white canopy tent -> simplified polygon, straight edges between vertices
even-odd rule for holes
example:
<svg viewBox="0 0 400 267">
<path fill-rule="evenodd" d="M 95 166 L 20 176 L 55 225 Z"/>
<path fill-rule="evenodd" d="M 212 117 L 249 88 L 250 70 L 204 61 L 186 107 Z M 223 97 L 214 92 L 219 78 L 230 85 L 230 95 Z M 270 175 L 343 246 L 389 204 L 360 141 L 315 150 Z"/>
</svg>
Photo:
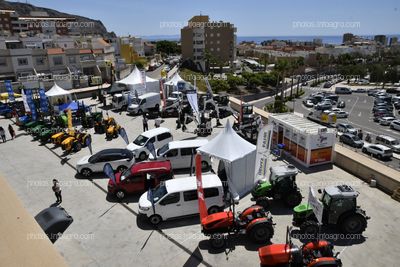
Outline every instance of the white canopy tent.
<svg viewBox="0 0 400 267">
<path fill-rule="evenodd" d="M 112 88 L 110 92 L 116 91 L 129 90 L 137 91 L 138 95 L 143 95 L 141 94 L 152 92 L 156 92 L 156 93 L 160 92 L 160 87 L 159 80 L 151 78 L 152 77 L 145 76 L 146 82 L 146 89 L 142 83 L 142 74 L 136 66 L 135 66 L 133 70 L 128 76 L 121 80 L 116 82 L 116 85 L 123 85 L 127 88 L 121 90 L 121 89 L 117 87 L 114 91 Z"/>
<path fill-rule="evenodd" d="M 45 93 L 49 100 L 52 105 L 60 103 L 59 102 L 60 99 L 62 102 L 63 103 L 67 103 L 72 101 L 71 93 L 69 91 L 65 90 L 57 85 L 58 84 L 54 83 L 53 87 Z"/>
<path fill-rule="evenodd" d="M 237 193 L 241 197 L 248 193 L 254 185 L 255 181 L 255 170 L 256 146 L 246 141 L 235 132 L 228 121 L 223 131 L 219 133 L 216 137 L 203 146 L 197 149 L 202 153 L 207 154 L 220 160 L 221 160 L 218 169 L 225 169 L 226 174 L 228 179 L 228 183 L 233 194 Z"/>
<path fill-rule="evenodd" d="M 165 91 L 167 96 L 169 96 L 169 93 L 175 91 L 177 91 L 178 82 L 186 82 L 180 76 L 178 72 L 176 72 L 168 81 L 164 83 L 164 91 Z"/>
</svg>

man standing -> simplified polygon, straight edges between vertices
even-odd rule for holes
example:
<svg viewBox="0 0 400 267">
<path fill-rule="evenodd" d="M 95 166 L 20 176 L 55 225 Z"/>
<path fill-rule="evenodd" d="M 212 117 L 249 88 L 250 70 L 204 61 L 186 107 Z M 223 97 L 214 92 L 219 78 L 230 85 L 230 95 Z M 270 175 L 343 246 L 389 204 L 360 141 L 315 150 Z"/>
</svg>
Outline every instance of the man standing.
<svg viewBox="0 0 400 267">
<path fill-rule="evenodd" d="M 143 114 L 143 120 L 142 118 L 143 126 L 143 132 L 148 131 L 148 120 L 146 114 Z"/>
<path fill-rule="evenodd" d="M 6 141 L 5 131 L 4 128 L 0 126 L 0 136 L 4 144 Z"/>
<path fill-rule="evenodd" d="M 56 198 L 57 198 L 56 203 L 61 203 L 62 201 L 61 191 L 59 183 L 57 179 L 53 179 L 53 184 L 52 189 L 55 194 Z"/>
<path fill-rule="evenodd" d="M 15 137 L 15 132 L 11 124 L 10 123 L 8 129 L 12 139 L 16 138 Z"/>
<path fill-rule="evenodd" d="M 155 119 L 155 127 L 158 128 L 160 127 L 162 120 L 159 116 Z"/>
</svg>

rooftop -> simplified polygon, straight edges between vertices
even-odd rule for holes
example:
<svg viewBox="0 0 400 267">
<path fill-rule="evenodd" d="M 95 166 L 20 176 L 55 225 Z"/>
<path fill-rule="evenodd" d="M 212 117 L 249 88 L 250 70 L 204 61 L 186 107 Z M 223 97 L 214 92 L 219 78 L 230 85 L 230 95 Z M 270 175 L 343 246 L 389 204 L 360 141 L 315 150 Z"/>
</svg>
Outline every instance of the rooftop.
<svg viewBox="0 0 400 267">
<path fill-rule="evenodd" d="M 313 133 L 317 133 L 322 130 L 325 131 L 330 131 L 327 127 L 323 126 L 320 125 L 305 118 L 292 113 L 285 113 L 283 114 L 270 114 L 269 117 L 279 121 L 281 123 L 289 126 L 300 132 Z"/>
</svg>

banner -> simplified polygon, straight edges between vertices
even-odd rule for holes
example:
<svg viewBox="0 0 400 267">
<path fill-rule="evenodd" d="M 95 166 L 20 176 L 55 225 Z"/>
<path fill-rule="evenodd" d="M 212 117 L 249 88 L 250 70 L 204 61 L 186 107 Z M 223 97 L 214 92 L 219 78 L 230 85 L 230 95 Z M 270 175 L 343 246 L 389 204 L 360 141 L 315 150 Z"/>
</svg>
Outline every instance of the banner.
<svg viewBox="0 0 400 267">
<path fill-rule="evenodd" d="M 15 101 L 14 92 L 13 92 L 11 80 L 6 80 L 5 82 L 5 86 L 8 93 L 8 96 L 9 102 L 13 102 Z"/>
<path fill-rule="evenodd" d="M 27 98 L 25 93 L 25 89 L 23 90 L 22 91 L 22 97 L 24 106 L 25 112 L 30 112 L 30 108 L 27 102 Z"/>
<path fill-rule="evenodd" d="M 128 137 L 125 129 L 124 128 L 120 128 L 119 130 L 119 134 L 123 139 L 126 143 L 128 146 L 129 142 Z"/>
<path fill-rule="evenodd" d="M 199 110 L 198 103 L 197 93 L 189 93 L 188 95 L 187 93 L 187 98 L 190 105 L 192 109 L 196 116 L 200 115 L 199 114 Z"/>
<path fill-rule="evenodd" d="M 37 120 L 37 114 L 35 105 L 33 99 L 33 93 L 31 89 L 25 89 L 26 99 L 26 101 L 32 116 L 32 120 L 35 121 Z"/>
<path fill-rule="evenodd" d="M 314 213 L 319 223 L 322 224 L 323 208 L 323 204 L 318 200 L 312 187 L 309 188 L 308 205 L 312 207 Z"/>
<path fill-rule="evenodd" d="M 272 125 L 268 125 L 264 127 L 259 131 L 259 132 L 257 140 L 256 159 L 255 168 L 255 181 L 261 180 L 266 178 L 267 177 L 268 167 L 268 161 L 271 147 L 272 139 L 273 126 Z"/>
<path fill-rule="evenodd" d="M 114 184 L 116 184 L 116 180 L 115 176 L 114 171 L 110 163 L 106 163 L 103 168 L 103 172 L 104 172 L 106 176 L 112 180 Z"/>
<path fill-rule="evenodd" d="M 207 77 L 205 77 L 205 81 L 207 89 L 207 96 L 210 98 L 214 97 L 213 96 L 212 88 L 211 87 Z"/>
<path fill-rule="evenodd" d="M 166 93 L 165 91 L 163 79 L 160 79 L 159 84 L 160 82 L 160 90 L 162 95 L 163 105 L 165 108 L 166 104 Z"/>
<path fill-rule="evenodd" d="M 197 154 L 195 159 L 196 163 L 196 180 L 197 186 L 198 202 L 200 217 L 200 223 L 204 218 L 208 216 L 207 206 L 206 205 L 204 196 L 204 192 L 202 184 L 202 176 L 201 159 L 201 155 L 199 154 Z"/>
<path fill-rule="evenodd" d="M 46 96 L 44 88 L 40 88 L 39 90 L 40 102 L 40 106 L 41 110 L 43 113 L 47 113 L 49 112 L 47 96 Z"/>
<path fill-rule="evenodd" d="M 141 71 L 141 83 L 144 89 L 146 89 L 146 73 L 145 71 Z"/>
</svg>

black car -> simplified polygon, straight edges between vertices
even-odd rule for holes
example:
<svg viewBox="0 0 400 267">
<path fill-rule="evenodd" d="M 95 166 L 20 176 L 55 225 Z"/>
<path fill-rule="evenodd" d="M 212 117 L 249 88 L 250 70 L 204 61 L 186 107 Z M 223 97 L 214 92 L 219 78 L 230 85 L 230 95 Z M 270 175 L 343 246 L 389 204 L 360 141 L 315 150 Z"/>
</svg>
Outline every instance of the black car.
<svg viewBox="0 0 400 267">
<path fill-rule="evenodd" d="M 345 101 L 341 100 L 343 101 L 339 101 L 337 104 L 337 108 L 345 108 Z"/>
<path fill-rule="evenodd" d="M 373 90 L 368 90 L 368 96 L 373 96 L 379 91 L 377 90 L 371 89 Z"/>
<path fill-rule="evenodd" d="M 362 148 L 364 144 L 364 142 L 357 136 L 352 134 L 346 133 L 345 133 L 340 136 L 339 141 L 352 147 L 358 148 Z"/>
</svg>

